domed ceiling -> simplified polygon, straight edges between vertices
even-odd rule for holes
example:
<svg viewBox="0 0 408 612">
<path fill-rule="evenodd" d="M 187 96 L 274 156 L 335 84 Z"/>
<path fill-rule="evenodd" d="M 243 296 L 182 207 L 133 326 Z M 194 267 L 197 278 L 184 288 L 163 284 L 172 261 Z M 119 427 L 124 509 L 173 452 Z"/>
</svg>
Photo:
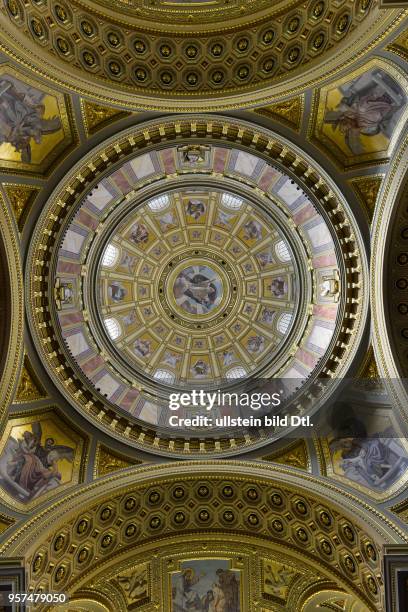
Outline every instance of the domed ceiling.
<svg viewBox="0 0 408 612">
<path fill-rule="evenodd" d="M 182 191 L 165 192 L 128 214 L 114 231 L 104 252 L 96 278 L 96 294 L 92 295 L 92 288 L 84 284 L 83 293 L 88 293 L 89 310 L 99 313 L 122 361 L 164 382 L 210 380 L 244 376 L 274 362 L 283 342 L 287 340 L 298 309 L 299 287 L 288 246 L 274 222 L 241 198 L 228 192 L 214 191 L 196 184 Z M 133 167 L 141 162 L 136 157 Z"/>
<path fill-rule="evenodd" d="M 77 91 L 88 92 L 90 81 L 94 89 L 93 94 L 114 104 L 118 102 L 133 108 L 200 111 L 212 108 L 238 108 L 297 91 L 303 87 L 318 82 L 353 62 L 367 52 L 369 39 L 380 41 L 390 28 L 398 25 L 398 11 L 380 11 L 377 2 L 370 0 L 333 2 L 322 0 L 305 3 L 294 0 L 240 2 L 233 0 L 227 3 L 216 0 L 196 2 L 174 2 L 138 0 L 111 3 L 104 0 L 89 2 L 78 0 L 68 3 L 63 0 L 53 3 L 42 0 L 24 4 L 18 0 L 8 0 L 0 10 L 0 25 L 6 46 L 15 50 L 20 62 L 36 65 L 40 73 Z M 54 68 L 57 63 L 59 67 L 58 76 Z"/>
<path fill-rule="evenodd" d="M 282 155 L 293 155 L 266 132 L 253 134 L 251 124 L 226 123 L 214 116 L 205 123 L 196 124 L 191 118 L 180 118 L 174 144 L 168 143 L 174 123 L 151 122 L 143 132 L 147 151 L 141 151 L 140 133 L 132 131 L 100 148 L 55 194 L 43 212 L 31 250 L 34 331 L 52 377 L 70 401 L 91 417 L 97 411 L 111 415 L 114 435 L 133 432 L 128 441 L 146 444 L 145 427 L 168 441 L 161 443 L 161 451 L 170 449 L 168 392 L 194 385 L 232 389 L 244 379 L 279 377 L 288 381 L 291 393 L 305 391 L 318 377 L 333 378 L 344 368 L 363 327 L 355 324 L 356 312 L 366 309 L 361 271 L 366 268 L 357 248 L 358 229 L 351 229 L 352 218 L 334 192 L 323 187 L 323 178 L 316 175 L 319 196 L 314 195 L 307 183 L 283 166 Z M 44 263 L 43 236 L 55 237 L 49 263 Z M 67 214 L 56 232 L 46 229 L 58 210 Z M 102 170 L 100 162 L 122 151 L 112 169 Z M 181 136 L 191 130 L 204 135 L 192 144 Z M 215 432 L 207 432 L 209 450 L 216 451 Z M 251 135 L 257 142 L 257 150 L 243 144 Z M 220 129 L 237 143 L 219 141 Z M 254 441 L 259 440 L 263 432 L 254 432 Z M 70 204 L 62 201 L 70 193 Z M 116 423 L 130 423 L 122 429 Z M 180 412 L 190 414 L 191 406 Z M 187 441 L 189 452 L 195 447 Z"/>
</svg>

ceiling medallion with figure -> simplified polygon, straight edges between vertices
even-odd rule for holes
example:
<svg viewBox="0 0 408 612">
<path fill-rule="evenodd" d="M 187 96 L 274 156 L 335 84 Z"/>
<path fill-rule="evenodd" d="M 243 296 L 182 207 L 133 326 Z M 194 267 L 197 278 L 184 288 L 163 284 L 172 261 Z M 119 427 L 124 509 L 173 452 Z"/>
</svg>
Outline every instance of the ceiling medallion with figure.
<svg viewBox="0 0 408 612">
<path fill-rule="evenodd" d="M 186 253 L 182 253 L 167 263 L 164 269 L 159 282 L 159 298 L 166 313 L 174 323 L 197 330 L 211 328 L 219 324 L 225 324 L 227 317 L 231 314 L 238 295 L 238 283 L 231 265 L 223 253 L 217 254 L 213 252 L 201 249 L 195 249 Z"/>
</svg>

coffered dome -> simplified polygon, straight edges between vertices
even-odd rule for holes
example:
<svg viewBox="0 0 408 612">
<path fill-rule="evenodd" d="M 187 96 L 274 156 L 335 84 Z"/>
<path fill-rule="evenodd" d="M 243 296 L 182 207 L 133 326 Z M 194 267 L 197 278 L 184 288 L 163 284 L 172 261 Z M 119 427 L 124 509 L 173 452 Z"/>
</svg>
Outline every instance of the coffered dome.
<svg viewBox="0 0 408 612">
<path fill-rule="evenodd" d="M 334 377 L 346 369 L 361 328 L 355 325 L 355 310 L 365 309 L 363 287 L 364 256 L 358 245 L 358 228 L 351 229 L 352 219 L 333 191 L 323 191 L 323 176 L 314 175 L 320 190 L 314 194 L 304 180 L 282 164 L 282 155 L 293 154 L 265 131 L 257 131 L 257 148 L 245 146 L 253 128 L 250 124 L 240 124 L 199 116 L 176 119 L 179 136 L 171 137 L 175 122 L 149 122 L 141 132 L 133 130 L 107 143 L 81 164 L 60 188 L 44 210 L 32 246 L 32 266 L 33 330 L 39 341 L 50 333 L 55 340 L 39 347 L 50 366 L 50 373 L 68 399 L 90 416 L 101 410 L 115 421 L 126 419 L 130 427 L 153 428 L 159 436 L 166 436 L 169 389 L 177 390 L 189 385 L 231 389 L 243 378 L 278 377 L 292 382 L 291 393 L 304 393 L 318 377 Z M 43 273 L 37 266 L 46 225 L 57 215 L 59 220 L 52 247 L 46 248 L 52 257 Z M 47 288 L 39 293 L 38 279 L 43 277 Z M 232 137 L 229 143 L 219 138 L 220 130 Z M 113 151 L 118 158 L 103 168 Z M 141 146 L 140 135 L 147 139 L 145 147 Z M 145 440 L 145 434 L 128 441 Z M 122 434 L 115 425 L 113 435 Z M 66 193 L 70 203 L 62 204 Z M 208 437 L 210 447 L 216 438 Z"/>
<path fill-rule="evenodd" d="M 273 3 L 262 0 L 221 2 L 217 0 L 194 2 L 151 2 L 147 0 L 121 0 L 113 4 L 104 0 L 49 3 L 45 0 L 23 3 L 18 0 L 8 0 L 0 10 L 0 28 L 6 44 L 11 49 L 17 47 L 19 60 L 37 64 L 40 73 L 87 95 L 91 83 L 94 96 L 114 104 L 120 103 L 132 108 L 198 111 L 214 108 L 238 108 L 298 91 L 303 87 L 318 82 L 349 64 L 368 51 L 368 40 L 381 40 L 389 28 L 398 24 L 398 11 L 381 11 L 374 0 L 342 1 L 316 0 L 306 4 L 297 0 L 282 0 Z"/>
</svg>

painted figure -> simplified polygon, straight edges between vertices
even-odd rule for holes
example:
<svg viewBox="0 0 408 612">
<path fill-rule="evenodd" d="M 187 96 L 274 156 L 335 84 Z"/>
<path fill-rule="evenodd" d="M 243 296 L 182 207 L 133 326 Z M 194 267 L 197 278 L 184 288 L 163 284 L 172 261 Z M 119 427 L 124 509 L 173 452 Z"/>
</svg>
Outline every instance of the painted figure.
<svg viewBox="0 0 408 612">
<path fill-rule="evenodd" d="M 175 280 L 173 291 L 174 296 L 178 305 L 191 314 L 205 314 L 211 311 L 217 304 L 221 298 L 222 288 L 221 281 L 218 275 L 205 266 L 192 266 L 182 271 Z"/>
<path fill-rule="evenodd" d="M 148 242 L 149 236 L 149 232 L 145 224 L 140 223 L 136 223 L 132 228 L 130 232 L 129 239 L 137 245 L 140 244 L 144 244 Z"/>
<path fill-rule="evenodd" d="M 339 130 L 344 136 L 346 144 L 353 154 L 358 155 L 366 152 L 362 136 L 373 136 L 381 134 L 390 139 L 395 128 L 402 109 L 406 102 L 406 97 L 399 84 L 395 82 L 393 78 L 380 69 L 367 71 L 357 79 L 339 88 L 343 96 L 341 100 L 334 110 L 327 111 L 323 121 L 332 125 L 334 131 Z"/>
<path fill-rule="evenodd" d="M 151 353 L 151 343 L 149 340 L 137 339 L 134 343 L 134 351 L 136 355 L 142 358 L 147 357 L 149 357 Z"/>
<path fill-rule="evenodd" d="M 68 446 L 56 444 L 54 438 L 48 436 L 42 444 L 42 428 L 40 422 L 36 422 L 31 425 L 32 431 L 26 430 L 18 440 L 11 436 L 8 441 L 0 459 L 0 478 L 5 486 L 16 497 L 26 501 L 37 498 L 44 493 L 59 486 L 62 478 L 58 468 L 59 460 L 66 459 L 72 463 L 74 458 L 74 449 Z"/>
<path fill-rule="evenodd" d="M 243 236 L 245 240 L 254 240 L 259 241 L 262 237 L 262 228 L 259 222 L 252 220 L 244 224 L 244 231 Z"/>
<path fill-rule="evenodd" d="M 264 350 L 265 340 L 262 336 L 256 335 L 248 338 L 247 345 L 248 351 L 252 353 L 260 353 Z"/>
<path fill-rule="evenodd" d="M 172 612 L 240 612 L 240 583 L 236 571 L 218 567 L 216 560 L 199 560 L 186 562 L 186 566 L 172 578 Z"/>
<path fill-rule="evenodd" d="M 119 282 L 115 281 L 113 281 L 109 284 L 108 289 L 108 295 L 111 300 L 112 298 L 112 301 L 117 302 L 123 301 L 126 295 L 126 290 L 123 285 Z"/>
<path fill-rule="evenodd" d="M 188 201 L 186 209 L 186 213 L 197 221 L 199 219 L 204 215 L 206 211 L 206 207 L 205 203 L 196 199 L 192 199 Z"/>
<path fill-rule="evenodd" d="M 43 101 L 46 94 L 38 90 L 17 81 L 12 77 L 5 76 L 0 79 L 0 143 L 10 143 L 21 156 L 22 163 L 30 163 L 32 155 L 30 140 L 33 139 L 35 143 L 40 144 L 44 135 L 55 133 L 61 129 L 61 119 L 57 116 L 47 119 L 43 118 L 45 110 Z"/>
</svg>

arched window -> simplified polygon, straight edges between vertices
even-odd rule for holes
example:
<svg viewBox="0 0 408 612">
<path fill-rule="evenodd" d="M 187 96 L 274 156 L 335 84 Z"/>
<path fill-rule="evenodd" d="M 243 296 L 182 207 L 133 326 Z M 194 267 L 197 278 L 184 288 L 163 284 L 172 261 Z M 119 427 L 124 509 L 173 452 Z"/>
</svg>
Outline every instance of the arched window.
<svg viewBox="0 0 408 612">
<path fill-rule="evenodd" d="M 108 318 L 104 320 L 104 324 L 109 335 L 112 340 L 114 340 L 118 338 L 121 334 L 121 328 L 119 322 L 114 318 Z"/>
<path fill-rule="evenodd" d="M 232 368 L 226 372 L 226 378 L 229 379 L 237 379 L 245 377 L 247 374 L 246 370 L 241 366 L 237 366 L 233 368 Z"/>
<path fill-rule="evenodd" d="M 159 381 L 169 384 L 173 383 L 175 380 L 175 374 L 167 370 L 161 369 L 157 369 L 152 377 Z"/>
<path fill-rule="evenodd" d="M 277 328 L 279 332 L 283 335 L 286 334 L 286 333 L 290 326 L 292 319 L 292 315 L 288 313 L 285 313 L 281 314 L 277 322 Z"/>
<path fill-rule="evenodd" d="M 276 254 L 280 261 L 285 262 L 290 261 L 291 259 L 290 253 L 288 248 L 284 241 L 282 240 L 275 245 L 275 250 Z"/>
<path fill-rule="evenodd" d="M 102 260 L 102 265 L 106 267 L 113 267 L 117 260 L 119 253 L 119 249 L 115 246 L 112 244 L 108 244 L 104 252 Z"/>
<path fill-rule="evenodd" d="M 170 201 L 169 195 L 165 194 L 151 200 L 148 204 L 148 205 L 153 212 L 157 212 L 163 210 L 169 205 Z"/>
<path fill-rule="evenodd" d="M 229 193 L 223 193 L 222 196 L 221 200 L 222 204 L 223 205 L 227 208 L 234 210 L 239 210 L 243 204 L 243 200 L 240 198 Z"/>
</svg>

